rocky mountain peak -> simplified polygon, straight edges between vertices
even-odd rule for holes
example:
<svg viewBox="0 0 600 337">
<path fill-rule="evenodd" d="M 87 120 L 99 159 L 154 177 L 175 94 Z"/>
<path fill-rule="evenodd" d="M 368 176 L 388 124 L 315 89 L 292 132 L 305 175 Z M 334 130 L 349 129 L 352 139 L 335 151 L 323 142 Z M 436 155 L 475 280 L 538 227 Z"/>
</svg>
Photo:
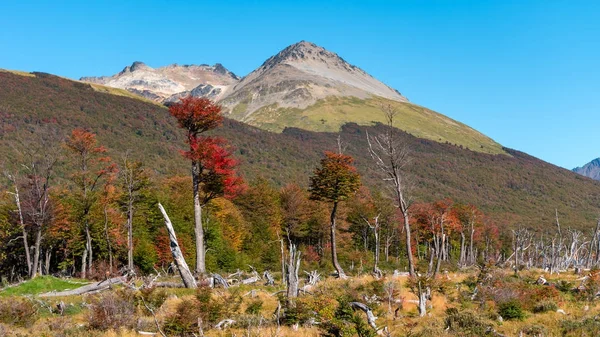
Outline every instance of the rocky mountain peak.
<svg viewBox="0 0 600 337">
<path fill-rule="evenodd" d="M 345 68 L 354 69 L 354 67 L 349 64 L 335 53 L 329 51 L 311 42 L 305 41 L 301 41 L 291 45 L 282 50 L 277 54 L 268 59 L 262 66 L 262 68 L 269 69 L 279 64 L 288 63 L 319 62 L 323 63 L 336 64 Z"/>
<path fill-rule="evenodd" d="M 144 63 L 139 61 L 134 61 L 130 66 L 126 66 L 121 72 L 121 74 L 142 70 L 151 70 L 152 68 L 148 66 Z"/>
<path fill-rule="evenodd" d="M 596 158 L 582 167 L 578 167 L 572 170 L 575 172 L 582 175 L 596 180 L 600 180 L 600 158 Z"/>
</svg>

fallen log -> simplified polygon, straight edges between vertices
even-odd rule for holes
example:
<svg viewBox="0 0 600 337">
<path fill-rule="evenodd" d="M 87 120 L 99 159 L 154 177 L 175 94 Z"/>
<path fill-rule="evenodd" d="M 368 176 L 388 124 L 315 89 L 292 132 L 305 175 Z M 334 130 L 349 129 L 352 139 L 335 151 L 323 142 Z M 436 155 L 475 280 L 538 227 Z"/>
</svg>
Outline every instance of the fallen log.
<svg viewBox="0 0 600 337">
<path fill-rule="evenodd" d="M 153 287 L 166 288 L 185 288 L 185 286 L 183 283 L 173 282 L 155 282 L 154 284 L 153 282 Z"/>
<path fill-rule="evenodd" d="M 360 310 L 366 313 L 367 317 L 368 324 L 374 329 L 377 330 L 376 324 L 375 322 L 377 318 L 378 317 L 375 317 L 371 309 L 366 305 L 362 303 L 358 302 L 349 302 L 350 306 L 355 310 Z"/>
<path fill-rule="evenodd" d="M 97 292 L 108 289 L 114 285 L 122 284 L 126 281 L 124 277 L 117 277 L 98 282 L 83 286 L 75 289 L 58 292 L 54 291 L 45 293 L 38 295 L 41 297 L 55 297 L 66 296 L 81 295 L 89 293 Z"/>
</svg>

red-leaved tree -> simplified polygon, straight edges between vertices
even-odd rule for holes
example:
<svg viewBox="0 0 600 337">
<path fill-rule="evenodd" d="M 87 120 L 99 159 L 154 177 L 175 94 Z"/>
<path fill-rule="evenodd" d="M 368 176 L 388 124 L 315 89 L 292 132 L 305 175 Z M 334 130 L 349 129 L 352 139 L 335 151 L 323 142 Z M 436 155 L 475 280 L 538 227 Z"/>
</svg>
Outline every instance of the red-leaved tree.
<svg viewBox="0 0 600 337">
<path fill-rule="evenodd" d="M 189 150 L 182 152 L 183 156 L 192 162 L 192 176 L 196 250 L 196 261 L 195 272 L 199 275 L 206 274 L 205 261 L 204 233 L 202 223 L 202 208 L 211 200 L 219 196 L 232 197 L 238 194 L 243 185 L 241 178 L 236 175 L 235 169 L 238 163 L 232 156 L 231 152 L 228 148 L 226 141 L 218 137 L 210 137 L 201 135 L 221 125 L 223 118 L 221 114 L 221 107 L 208 99 L 189 96 L 170 106 L 169 111 L 177 119 L 179 126 L 187 132 L 187 142 L 189 146 Z"/>
</svg>

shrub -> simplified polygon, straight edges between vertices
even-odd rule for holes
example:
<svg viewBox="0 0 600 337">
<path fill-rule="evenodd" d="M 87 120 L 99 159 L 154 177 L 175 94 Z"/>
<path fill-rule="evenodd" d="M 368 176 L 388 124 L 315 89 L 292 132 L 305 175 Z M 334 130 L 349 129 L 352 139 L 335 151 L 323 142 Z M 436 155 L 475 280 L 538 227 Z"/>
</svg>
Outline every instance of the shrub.
<svg viewBox="0 0 600 337">
<path fill-rule="evenodd" d="M 515 319 L 521 320 L 525 317 L 521 304 L 515 300 L 511 300 L 507 302 L 500 303 L 498 309 L 498 314 L 504 319 L 510 320 Z"/>
<path fill-rule="evenodd" d="M 152 313 L 146 308 L 147 305 L 150 309 L 155 310 L 161 307 L 168 297 L 168 294 L 166 290 L 152 287 L 154 288 L 147 288 L 141 289 L 137 297 L 138 303 L 143 309 L 146 314 L 149 315 Z"/>
<path fill-rule="evenodd" d="M 135 312 L 134 295 L 131 291 L 123 290 L 108 292 L 92 299 L 88 318 L 88 322 L 91 328 L 102 330 L 125 328 L 132 328 L 135 321 Z"/>
<path fill-rule="evenodd" d="M 38 316 L 37 308 L 31 301 L 20 298 L 8 298 L 0 300 L 0 322 L 5 324 L 26 327 L 30 327 L 37 320 Z"/>
<path fill-rule="evenodd" d="M 251 302 L 250 302 L 247 307 L 245 311 L 248 314 L 255 315 L 259 314 L 262 309 L 263 303 L 263 301 L 259 299 L 256 300 Z"/>
<path fill-rule="evenodd" d="M 541 325 L 530 325 L 532 326 L 527 326 L 521 330 L 522 335 L 526 336 L 539 337 L 543 337 L 548 335 L 545 327 Z"/>
<path fill-rule="evenodd" d="M 551 300 L 545 300 L 539 302 L 534 306 L 532 311 L 535 313 L 541 313 L 548 312 L 550 311 L 555 312 L 558 308 L 555 302 Z"/>
<path fill-rule="evenodd" d="M 454 332 L 463 333 L 468 334 L 466 335 L 481 336 L 486 333 L 486 324 L 479 318 L 473 313 L 467 311 L 459 312 L 459 310 L 455 308 L 449 308 L 445 311 L 447 316 L 445 320 L 445 324 L 447 329 Z"/>
<path fill-rule="evenodd" d="M 556 289 L 557 289 L 562 292 L 566 293 L 570 292 L 573 288 L 573 283 L 570 282 L 565 280 L 559 280 L 555 285 Z"/>
<path fill-rule="evenodd" d="M 176 307 L 176 312 L 168 316 L 165 321 L 164 332 L 168 335 L 190 335 L 198 330 L 198 322 L 200 321 L 204 330 L 209 329 L 221 319 L 234 317 L 238 312 L 242 302 L 242 298 L 239 294 L 239 288 L 233 289 L 229 289 L 230 293 L 219 297 L 215 297 L 211 288 L 207 287 L 199 287 L 193 299 L 185 299 Z"/>
</svg>

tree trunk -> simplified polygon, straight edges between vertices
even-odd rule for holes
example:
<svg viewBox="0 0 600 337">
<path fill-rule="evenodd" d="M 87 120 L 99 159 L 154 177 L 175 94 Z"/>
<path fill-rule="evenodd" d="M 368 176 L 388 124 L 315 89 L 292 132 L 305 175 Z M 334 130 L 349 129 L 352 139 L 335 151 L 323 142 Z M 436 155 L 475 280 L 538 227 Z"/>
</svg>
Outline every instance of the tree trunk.
<svg viewBox="0 0 600 337">
<path fill-rule="evenodd" d="M 91 234 L 89 229 L 89 225 L 87 223 L 87 219 L 85 228 L 86 232 L 86 241 L 88 256 L 88 260 L 87 271 L 91 271 L 93 264 L 93 256 L 92 241 Z"/>
<path fill-rule="evenodd" d="M 474 220 L 470 222 L 471 227 L 470 230 L 469 252 L 468 253 L 469 260 L 469 264 L 472 265 L 475 263 L 475 257 L 473 245 L 474 245 L 474 231 L 475 233 L 474 226 Z"/>
<path fill-rule="evenodd" d="M 104 221 L 105 239 L 106 239 L 109 256 L 109 271 L 112 275 L 113 269 L 113 261 L 112 250 L 109 233 L 108 230 L 108 220 L 107 207 L 105 204 L 104 209 Z"/>
<path fill-rule="evenodd" d="M 133 199 L 130 190 L 130 194 L 128 202 L 128 208 L 127 212 L 128 214 L 127 223 L 128 239 L 127 243 L 128 251 L 128 268 L 130 271 L 134 271 L 133 250 L 133 211 L 134 213 L 133 206 Z M 111 265 L 112 268 L 112 262 Z"/>
<path fill-rule="evenodd" d="M 40 262 L 40 250 L 42 234 L 42 229 L 38 226 L 37 230 L 36 231 L 34 250 L 33 264 L 31 270 L 30 278 L 35 278 L 37 274 L 37 272 Z"/>
<path fill-rule="evenodd" d="M 403 197 L 400 196 L 401 202 L 401 210 L 403 217 L 405 234 L 407 259 L 408 264 L 409 274 L 412 278 L 415 276 L 414 260 L 412 252 L 411 233 L 409 218 L 408 208 L 403 200 Z M 401 192 L 399 192 L 401 196 Z"/>
<path fill-rule="evenodd" d="M 45 271 L 46 275 L 50 275 L 50 263 L 52 252 L 52 247 L 50 247 L 46 250 L 45 267 Z"/>
<path fill-rule="evenodd" d="M 373 272 L 378 275 L 381 275 L 381 272 L 378 267 L 379 259 L 380 241 L 378 224 L 376 223 L 374 230 L 375 242 L 374 263 L 374 265 Z"/>
<path fill-rule="evenodd" d="M 14 194 L 15 200 L 18 212 L 20 225 L 21 226 L 23 243 L 26 257 L 26 261 L 28 270 L 28 275 L 32 275 L 32 265 L 28 240 L 28 234 L 25 227 L 20 200 L 19 190 L 17 184 L 16 177 L 14 177 L 10 180 L 13 180 L 15 193 Z"/>
<path fill-rule="evenodd" d="M 459 267 L 463 268 L 466 264 L 466 255 L 465 248 L 466 250 L 465 243 L 466 239 L 463 231 L 461 231 L 460 234 L 460 250 Z"/>
<path fill-rule="evenodd" d="M 418 305 L 419 316 L 423 318 L 426 314 L 426 309 L 427 299 L 428 295 L 426 291 L 423 291 L 420 280 L 418 283 L 418 296 L 419 300 Z"/>
<path fill-rule="evenodd" d="M 87 240 L 86 243 L 82 256 L 81 275 L 79 276 L 83 279 L 87 278 L 86 277 L 87 265 L 87 255 L 88 257 L 87 248 Z"/>
<path fill-rule="evenodd" d="M 169 235 L 171 251 L 181 277 L 184 284 L 187 288 L 196 288 L 197 284 L 184 258 L 180 248 L 177 240 L 176 235 L 171 222 L 166 212 L 161 204 L 159 202 L 158 206 L 165 220 L 165 224 Z"/>
<path fill-rule="evenodd" d="M 193 195 L 194 201 L 194 214 L 196 250 L 196 260 L 195 273 L 200 277 L 206 274 L 205 260 L 204 234 L 202 220 L 202 206 L 200 200 L 200 173 L 201 168 L 198 162 L 194 161 L 192 164 Z"/>
<path fill-rule="evenodd" d="M 286 273 L 285 277 L 287 281 L 287 294 L 288 306 L 295 307 L 295 299 L 298 295 L 298 289 L 299 279 L 298 275 L 300 264 L 301 259 L 300 258 L 301 252 L 297 250 L 297 246 L 294 244 L 290 244 L 289 249 L 289 260 L 287 264 Z"/>
<path fill-rule="evenodd" d="M 330 232 L 331 244 L 332 262 L 337 272 L 339 278 L 346 279 L 347 277 L 339 263 L 337 258 L 336 235 L 336 221 L 335 219 L 337 210 L 338 202 L 334 202 L 334 203 L 330 218 Z"/>
</svg>

